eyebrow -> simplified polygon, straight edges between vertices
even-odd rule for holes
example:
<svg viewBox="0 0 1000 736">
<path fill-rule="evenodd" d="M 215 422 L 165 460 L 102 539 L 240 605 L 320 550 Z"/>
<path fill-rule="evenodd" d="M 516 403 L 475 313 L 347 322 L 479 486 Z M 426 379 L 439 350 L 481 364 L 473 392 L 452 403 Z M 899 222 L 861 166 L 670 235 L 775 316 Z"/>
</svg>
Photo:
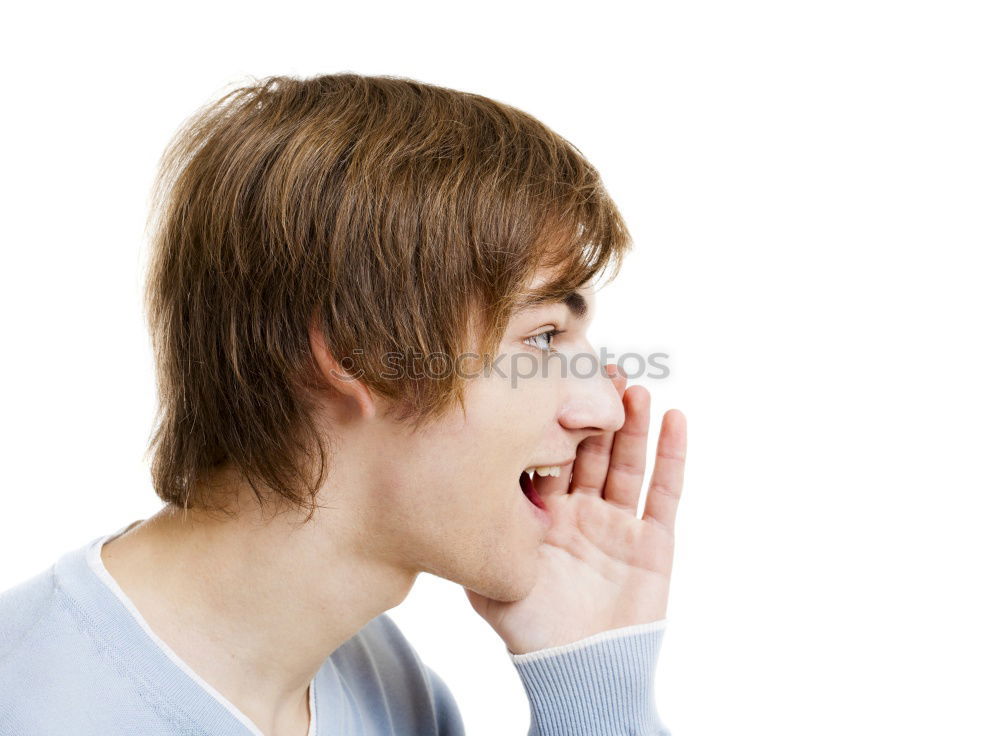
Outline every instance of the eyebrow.
<svg viewBox="0 0 1000 736">
<path fill-rule="evenodd" d="M 578 319 L 582 319 L 588 314 L 588 306 L 586 300 L 579 292 L 575 290 L 560 298 L 554 299 L 549 299 L 538 296 L 530 296 L 524 299 L 516 308 L 514 312 L 519 312 L 549 304 L 563 304 L 568 307 L 572 315 Z"/>
<path fill-rule="evenodd" d="M 560 301 L 567 306 L 575 318 L 582 319 L 587 315 L 588 309 L 587 303 L 583 296 L 578 291 L 573 291 Z"/>
</svg>

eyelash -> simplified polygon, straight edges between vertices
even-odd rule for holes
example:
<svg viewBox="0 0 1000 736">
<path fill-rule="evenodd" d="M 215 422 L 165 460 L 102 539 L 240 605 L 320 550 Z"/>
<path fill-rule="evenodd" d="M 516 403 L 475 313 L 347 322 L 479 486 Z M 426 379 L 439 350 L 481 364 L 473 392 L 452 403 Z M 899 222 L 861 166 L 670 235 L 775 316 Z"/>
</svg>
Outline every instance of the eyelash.
<svg viewBox="0 0 1000 736">
<path fill-rule="evenodd" d="M 534 335 L 524 340 L 525 343 L 531 345 L 528 341 L 547 336 L 549 344 L 547 348 L 542 348 L 532 344 L 532 346 L 544 353 L 547 354 L 558 352 L 550 346 L 556 336 L 562 334 L 567 330 L 553 329 L 545 332 Z"/>
</svg>

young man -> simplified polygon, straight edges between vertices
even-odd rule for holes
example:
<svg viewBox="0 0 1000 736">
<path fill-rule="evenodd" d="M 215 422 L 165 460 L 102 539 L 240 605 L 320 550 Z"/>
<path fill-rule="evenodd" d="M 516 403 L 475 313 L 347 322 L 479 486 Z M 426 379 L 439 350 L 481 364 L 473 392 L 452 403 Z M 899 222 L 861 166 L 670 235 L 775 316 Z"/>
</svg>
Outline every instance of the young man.
<svg viewBox="0 0 1000 736">
<path fill-rule="evenodd" d="M 271 736 L 463 733 L 461 717 L 447 686 L 419 658 L 385 612 L 402 602 L 421 571 L 464 585 L 474 610 L 499 634 L 525 687 L 535 734 L 666 734 L 652 698 L 653 673 L 664 626 L 686 440 L 683 414 L 665 414 L 645 508 L 638 516 L 649 420 L 649 395 L 613 371 L 597 372 L 586 334 L 597 276 L 619 265 L 629 234 L 594 169 L 574 147 L 529 115 L 486 98 L 399 78 L 337 74 L 307 79 L 271 78 L 234 91 L 192 117 L 166 152 L 158 185 L 147 297 L 162 407 L 151 447 L 154 489 L 166 504 L 160 512 L 66 554 L 49 570 L 0 597 L 0 733 L 83 735 L 264 734 Z"/>
</svg>

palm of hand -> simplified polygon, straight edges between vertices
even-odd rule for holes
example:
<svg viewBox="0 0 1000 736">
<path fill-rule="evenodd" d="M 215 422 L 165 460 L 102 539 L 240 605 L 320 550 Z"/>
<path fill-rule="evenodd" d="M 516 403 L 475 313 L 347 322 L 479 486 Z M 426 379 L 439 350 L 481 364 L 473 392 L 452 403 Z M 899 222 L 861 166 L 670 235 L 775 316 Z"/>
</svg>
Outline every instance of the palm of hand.
<svg viewBox="0 0 1000 736">
<path fill-rule="evenodd" d="M 644 470 L 649 419 L 648 392 L 637 386 L 624 391 L 624 379 L 614 379 L 627 409 L 625 423 L 618 433 L 592 437 L 580 445 L 571 478 L 541 478 L 537 487 L 554 519 L 540 549 L 539 577 L 529 596 L 514 602 L 495 601 L 465 590 L 474 608 L 497 631 L 512 653 L 526 652 L 572 642 L 603 631 L 662 619 L 666 612 L 674 546 L 674 519 L 682 485 L 686 438 L 684 416 L 675 409 L 664 415 L 655 465 L 642 518 L 636 516 Z"/>
</svg>

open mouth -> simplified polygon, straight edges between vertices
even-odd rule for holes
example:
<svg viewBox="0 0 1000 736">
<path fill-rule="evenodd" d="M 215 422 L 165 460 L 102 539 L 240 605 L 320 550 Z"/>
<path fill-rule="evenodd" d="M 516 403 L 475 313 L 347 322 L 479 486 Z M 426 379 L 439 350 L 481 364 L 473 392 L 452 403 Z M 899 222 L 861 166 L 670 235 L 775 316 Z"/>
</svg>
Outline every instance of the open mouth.
<svg viewBox="0 0 1000 736">
<path fill-rule="evenodd" d="M 547 508 L 535 488 L 532 477 L 528 472 L 522 471 L 520 478 L 520 486 L 522 491 L 531 503 L 542 509 Z"/>
</svg>

